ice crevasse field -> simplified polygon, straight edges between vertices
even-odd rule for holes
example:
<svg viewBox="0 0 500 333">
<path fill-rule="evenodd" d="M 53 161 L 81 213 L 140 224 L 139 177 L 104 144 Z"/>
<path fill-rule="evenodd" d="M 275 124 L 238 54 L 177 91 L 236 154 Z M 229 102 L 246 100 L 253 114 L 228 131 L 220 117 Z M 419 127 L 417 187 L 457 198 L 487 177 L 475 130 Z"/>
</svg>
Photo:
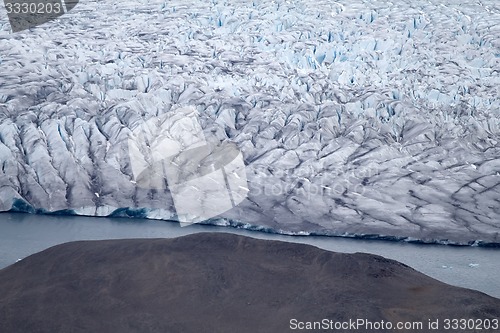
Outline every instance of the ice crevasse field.
<svg viewBox="0 0 500 333">
<path fill-rule="evenodd" d="M 0 12 L 0 210 L 99 216 L 130 216 L 154 219 L 177 220 L 170 188 L 153 189 L 141 188 L 134 177 L 127 144 L 134 129 L 148 123 L 152 134 L 160 123 L 152 121 L 187 107 L 196 110 L 202 130 L 209 140 L 234 143 L 244 158 L 248 194 L 246 199 L 231 209 L 205 222 L 287 234 L 336 235 L 461 244 L 500 244 L 500 4 L 497 0 L 333 1 L 144 1 L 104 1 L 83 1 L 59 19 L 20 33 L 11 33 L 3 6 Z"/>
</svg>

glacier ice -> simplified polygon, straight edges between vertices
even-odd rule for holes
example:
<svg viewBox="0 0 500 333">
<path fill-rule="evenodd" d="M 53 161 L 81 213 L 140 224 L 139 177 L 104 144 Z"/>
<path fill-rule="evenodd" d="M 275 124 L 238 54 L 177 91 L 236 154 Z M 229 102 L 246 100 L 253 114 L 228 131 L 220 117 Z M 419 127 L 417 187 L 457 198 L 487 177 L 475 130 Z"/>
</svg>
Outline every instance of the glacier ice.
<svg viewBox="0 0 500 333">
<path fill-rule="evenodd" d="M 224 142 L 219 144 L 207 141 L 199 122 L 199 115 L 194 107 L 183 107 L 157 117 L 151 118 L 133 130 L 128 140 L 128 152 L 134 178 L 132 182 L 138 186 L 147 190 L 162 190 L 167 189 L 172 196 L 177 216 L 182 226 L 207 220 L 227 211 L 244 200 L 248 192 L 245 166 L 242 154 L 234 143 Z"/>
<path fill-rule="evenodd" d="M 478 241 L 500 243 L 500 8 L 496 0 L 468 1 L 437 0 L 393 1 L 262 1 L 141 0 L 116 2 L 84 1 L 58 20 L 12 35 L 5 12 L 0 12 L 0 211 L 59 212 L 103 216 L 124 216 L 133 214 L 156 219 L 178 219 L 169 187 L 148 189 L 137 185 L 127 145 L 134 128 L 187 106 L 196 108 L 203 133 L 216 142 L 234 143 L 244 155 L 249 198 L 210 222 L 297 234 L 364 235 L 464 243 Z"/>
</svg>

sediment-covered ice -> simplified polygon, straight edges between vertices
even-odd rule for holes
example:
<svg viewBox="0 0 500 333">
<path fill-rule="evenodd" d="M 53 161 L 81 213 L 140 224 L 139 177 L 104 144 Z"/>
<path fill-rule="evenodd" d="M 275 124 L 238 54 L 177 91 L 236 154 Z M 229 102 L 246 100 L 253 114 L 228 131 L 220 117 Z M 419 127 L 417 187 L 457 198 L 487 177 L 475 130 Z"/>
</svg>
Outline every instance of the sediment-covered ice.
<svg viewBox="0 0 500 333">
<path fill-rule="evenodd" d="M 59 19 L 30 30 L 12 34 L 4 11 L 0 13 L 0 211 L 61 212 L 86 215 L 140 216 L 158 219 L 177 219 L 170 188 L 141 188 L 134 177 L 127 142 L 136 127 L 185 107 L 196 108 L 206 140 L 235 143 L 245 159 L 248 198 L 213 221 L 288 233 L 319 233 L 337 235 L 376 235 L 425 240 L 447 240 L 455 243 L 500 241 L 500 6 L 497 0 L 361 1 L 195 1 L 106 1 L 81 1 L 76 8 Z"/>
</svg>

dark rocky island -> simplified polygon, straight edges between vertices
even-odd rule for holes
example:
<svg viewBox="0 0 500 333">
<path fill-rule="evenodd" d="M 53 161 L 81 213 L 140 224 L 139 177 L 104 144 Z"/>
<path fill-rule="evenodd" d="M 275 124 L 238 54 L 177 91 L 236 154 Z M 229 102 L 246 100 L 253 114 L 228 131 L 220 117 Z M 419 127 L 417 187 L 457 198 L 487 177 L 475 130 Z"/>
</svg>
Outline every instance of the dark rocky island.
<svg viewBox="0 0 500 333">
<path fill-rule="evenodd" d="M 461 318 L 482 320 L 500 318 L 500 300 L 476 291 L 450 286 L 424 275 L 401 263 L 378 256 L 360 253 L 352 254 L 333 253 L 308 245 L 261 240 L 229 234 L 201 233 L 174 239 L 145 239 L 72 242 L 56 246 L 26 258 L 0 271 L 0 332 L 90 332 L 94 333 L 127 332 L 218 332 L 286 332 L 308 322 L 331 320 L 331 324 L 360 319 L 374 323 L 423 322 L 422 332 L 427 332 L 429 320 L 438 321 L 442 332 L 445 318 Z M 326 326 L 315 331 L 363 332 L 370 331 L 359 326 L 357 330 L 327 330 Z M 457 329 L 449 332 L 473 332 L 475 329 Z"/>
</svg>

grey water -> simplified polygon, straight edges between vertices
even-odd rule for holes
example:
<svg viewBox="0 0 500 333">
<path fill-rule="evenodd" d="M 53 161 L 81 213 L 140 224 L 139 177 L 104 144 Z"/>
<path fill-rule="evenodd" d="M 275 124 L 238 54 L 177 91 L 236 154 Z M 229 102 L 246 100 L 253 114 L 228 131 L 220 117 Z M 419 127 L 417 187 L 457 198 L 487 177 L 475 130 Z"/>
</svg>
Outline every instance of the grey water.
<svg viewBox="0 0 500 333">
<path fill-rule="evenodd" d="M 375 254 L 400 261 L 429 276 L 452 285 L 478 290 L 494 297 L 500 298 L 500 248 L 465 247 L 397 242 L 377 240 L 367 240 L 332 237 L 300 236 L 287 236 L 233 228 L 202 225 L 197 224 L 185 227 L 173 222 L 126 218 L 113 218 L 70 216 L 33 215 L 21 213 L 0 213 L 0 270 L 23 258 L 52 246 L 71 241 L 86 240 L 138 238 L 171 238 L 201 232 L 226 232 L 263 239 L 309 244 L 328 250 L 347 253 L 362 252 Z"/>
</svg>

